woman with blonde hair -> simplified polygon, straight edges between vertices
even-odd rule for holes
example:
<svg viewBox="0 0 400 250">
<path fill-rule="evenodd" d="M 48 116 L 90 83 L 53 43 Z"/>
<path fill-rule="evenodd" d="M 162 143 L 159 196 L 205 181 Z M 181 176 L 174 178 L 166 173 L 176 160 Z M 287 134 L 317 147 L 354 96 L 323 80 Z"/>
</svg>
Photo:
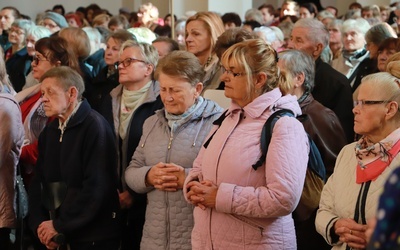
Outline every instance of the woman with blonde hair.
<svg viewBox="0 0 400 250">
<path fill-rule="evenodd" d="M 194 228 L 192 232 L 192 249 L 296 249 L 296 239 L 293 219 L 291 214 L 298 204 L 303 188 L 308 158 L 308 140 L 302 124 L 293 117 L 283 116 L 275 124 L 267 155 L 263 157 L 260 150 L 261 131 L 267 119 L 275 112 L 282 109 L 290 109 L 296 116 L 302 113 L 295 96 L 289 95 L 283 96 L 278 86 L 284 79 L 278 72 L 276 51 L 260 39 L 251 39 L 233 45 L 222 56 L 222 72 L 221 81 L 225 82 L 225 95 L 233 101 L 225 114 L 219 120 L 219 127 L 215 126 L 211 131 L 208 139 L 200 151 L 186 180 L 183 191 L 187 200 L 196 206 L 194 210 Z"/>
<path fill-rule="evenodd" d="M 194 54 L 203 66 L 206 72 L 206 74 L 202 81 L 204 86 L 202 94 L 207 89 L 216 89 L 220 84 L 219 78 L 221 74 L 217 56 L 214 52 L 215 45 L 218 38 L 225 30 L 221 17 L 212 12 L 199 12 L 187 19 L 186 24 L 186 33 L 185 31 L 186 50 Z"/>
</svg>

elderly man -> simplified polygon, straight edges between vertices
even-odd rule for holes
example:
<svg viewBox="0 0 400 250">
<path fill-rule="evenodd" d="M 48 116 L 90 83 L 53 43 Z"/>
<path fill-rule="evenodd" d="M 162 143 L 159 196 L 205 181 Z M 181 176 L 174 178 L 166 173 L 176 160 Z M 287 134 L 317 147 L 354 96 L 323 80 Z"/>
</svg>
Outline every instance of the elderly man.
<svg viewBox="0 0 400 250">
<path fill-rule="evenodd" d="M 103 117 L 92 109 L 86 100 L 81 97 L 84 90 L 84 83 L 82 78 L 75 70 L 65 66 L 59 66 L 49 70 L 41 77 L 41 90 L 45 115 L 53 118 L 40 135 L 38 144 L 39 152 L 35 175 L 29 190 L 29 207 L 30 211 L 29 222 L 32 230 L 47 249 L 57 249 L 60 245 L 68 244 L 70 249 L 115 250 L 119 249 L 120 226 L 119 224 L 120 208 L 117 190 L 116 151 L 113 133 L 111 127 Z"/>
<path fill-rule="evenodd" d="M 295 23 L 291 35 L 291 39 L 289 43 L 289 47 L 295 49 L 303 51 L 310 55 L 314 58 L 316 65 L 315 82 L 315 86 L 312 92 L 315 99 L 325 106 L 334 111 L 339 119 L 348 141 L 349 142 L 354 141 L 353 121 L 354 117 L 352 111 L 353 105 L 351 88 L 347 78 L 345 76 L 334 69 L 328 64 L 323 62 L 320 58 L 320 56 L 324 48 L 328 45 L 329 39 L 329 33 L 325 26 L 320 21 L 313 19 L 301 19 Z"/>
<path fill-rule="evenodd" d="M 341 29 L 343 45 L 343 49 L 341 55 L 336 59 L 332 61 L 332 67 L 338 71 L 346 76 L 349 80 L 351 86 L 353 87 L 357 74 L 359 67 L 363 61 L 369 58 L 369 52 L 365 48 L 366 43 L 365 36 L 370 27 L 369 23 L 363 18 L 356 19 L 349 19 L 344 22 Z"/>
</svg>

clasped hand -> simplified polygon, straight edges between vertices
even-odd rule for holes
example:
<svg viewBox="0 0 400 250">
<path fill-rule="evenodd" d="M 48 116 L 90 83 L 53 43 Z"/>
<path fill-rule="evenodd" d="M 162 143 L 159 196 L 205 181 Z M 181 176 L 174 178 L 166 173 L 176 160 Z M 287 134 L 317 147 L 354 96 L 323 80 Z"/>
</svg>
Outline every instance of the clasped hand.
<svg viewBox="0 0 400 250">
<path fill-rule="evenodd" d="M 40 242 L 48 248 L 46 249 L 56 249 L 59 245 L 53 241 L 52 240 L 53 237 L 58 234 L 53 225 L 53 221 L 51 220 L 47 220 L 49 221 L 43 221 L 39 226 L 37 230 L 37 232 Z"/>
<path fill-rule="evenodd" d="M 209 180 L 205 180 L 200 182 L 198 181 L 192 181 L 187 184 L 187 189 L 188 191 L 187 196 L 189 201 L 194 205 L 204 210 L 207 208 L 215 208 L 217 192 L 218 191 L 218 187 L 210 181 Z"/>
<path fill-rule="evenodd" d="M 147 174 L 146 179 L 147 184 L 153 186 L 157 189 L 164 191 L 169 191 L 173 192 L 179 190 L 177 189 L 182 189 L 185 178 L 185 172 L 184 168 L 178 165 L 171 163 L 164 163 L 160 162 L 152 167 Z"/>
<path fill-rule="evenodd" d="M 345 243 L 350 247 L 354 249 L 362 249 L 366 248 L 367 242 L 365 232 L 367 228 L 367 225 L 365 225 L 359 224 L 352 219 L 348 218 L 343 218 L 338 220 L 337 220 L 334 225 L 334 229 L 336 234 L 339 236 L 339 240 L 344 243 Z"/>
</svg>

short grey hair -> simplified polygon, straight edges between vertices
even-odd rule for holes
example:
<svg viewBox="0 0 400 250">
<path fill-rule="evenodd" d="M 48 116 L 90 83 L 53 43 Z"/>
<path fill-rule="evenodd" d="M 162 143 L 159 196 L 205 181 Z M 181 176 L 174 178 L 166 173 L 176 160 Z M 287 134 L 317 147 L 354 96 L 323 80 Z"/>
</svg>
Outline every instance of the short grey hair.
<svg viewBox="0 0 400 250">
<path fill-rule="evenodd" d="M 26 34 L 27 34 L 26 37 L 31 36 L 33 36 L 34 37 L 36 41 L 40 39 L 45 37 L 49 37 L 51 34 L 50 30 L 47 28 L 43 26 L 38 26 L 34 25 L 29 28 Z"/>
<path fill-rule="evenodd" d="M 33 26 L 35 26 L 34 22 L 30 21 L 32 20 L 20 19 L 16 19 L 12 24 L 13 27 L 17 27 L 23 29 L 25 33 L 25 38 L 26 36 L 29 28 L 31 28 Z"/>
<path fill-rule="evenodd" d="M 314 89 L 315 69 L 315 64 L 313 58 L 305 52 L 298 50 L 287 50 L 279 53 L 279 61 L 283 63 L 285 69 L 281 69 L 281 72 L 285 72 L 285 73 L 290 75 L 291 79 L 295 77 L 299 74 L 303 73 L 305 77 L 304 83 L 302 87 L 305 91 L 310 93 Z M 291 85 L 293 84 L 292 81 L 289 81 Z M 293 88 L 293 86 L 290 87 Z"/>
<path fill-rule="evenodd" d="M 349 19 L 343 22 L 343 24 L 341 30 L 342 34 L 350 30 L 354 30 L 360 33 L 364 36 L 370 28 L 371 27 L 367 20 L 366 20 L 363 18 L 358 18 L 356 19 Z"/>
<path fill-rule="evenodd" d="M 293 29 L 298 28 L 305 28 L 309 31 L 306 34 L 306 36 L 309 40 L 315 44 L 322 44 L 324 48 L 325 47 L 329 44 L 329 33 L 327 29 L 322 22 L 319 21 L 315 19 L 308 18 L 304 18 L 299 20 L 294 24 Z"/>
<path fill-rule="evenodd" d="M 57 79 L 57 82 L 60 83 L 64 90 L 68 90 L 71 86 L 76 88 L 78 92 L 77 99 L 80 100 L 82 99 L 82 95 L 85 90 L 85 88 L 84 81 L 82 77 L 78 72 L 71 68 L 67 66 L 58 66 L 60 67 L 55 67 L 49 70 L 41 77 L 40 82 L 42 82 L 46 79 L 49 78 L 53 78 Z"/>
<path fill-rule="evenodd" d="M 380 23 L 373 26 L 366 32 L 365 37 L 366 40 L 369 44 L 370 42 L 378 46 L 387 38 L 393 37 L 397 39 L 397 35 L 393 28 L 387 23 L 383 22 L 384 23 Z"/>
</svg>

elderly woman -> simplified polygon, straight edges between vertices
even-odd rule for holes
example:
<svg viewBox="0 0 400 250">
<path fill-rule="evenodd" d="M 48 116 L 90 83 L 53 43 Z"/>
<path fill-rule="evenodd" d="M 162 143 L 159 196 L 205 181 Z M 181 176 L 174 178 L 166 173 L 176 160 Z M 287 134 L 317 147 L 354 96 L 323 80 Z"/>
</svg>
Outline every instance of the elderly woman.
<svg viewBox="0 0 400 250">
<path fill-rule="evenodd" d="M 205 69 L 206 73 L 202 80 L 203 86 L 203 94 L 206 89 L 216 89 L 219 85 L 220 81 L 219 78 L 221 74 L 218 58 L 214 52 L 214 47 L 218 38 L 224 31 L 224 26 L 221 18 L 216 14 L 212 12 L 200 12 L 190 17 L 186 22 L 186 30 L 185 34 L 186 48 L 187 51 L 193 53 L 198 59 Z"/>
<path fill-rule="evenodd" d="M 277 84 L 284 79 L 278 75 L 277 58 L 276 52 L 261 39 L 251 39 L 233 45 L 222 56 L 222 65 L 223 73 L 220 79 L 225 82 L 225 95 L 232 99 L 232 105 L 219 121 L 223 120 L 219 128 L 213 127 L 211 138 L 200 151 L 187 178 L 183 189 L 186 199 L 196 206 L 194 210 L 194 228 L 192 232 L 192 249 L 238 249 L 246 246 L 246 249 L 296 249 L 296 241 L 294 224 L 291 213 L 297 206 L 303 189 L 308 157 L 308 140 L 301 123 L 296 118 L 285 116 L 280 118 L 275 124 L 267 155 L 264 163 L 259 167 L 254 166 L 260 157 L 260 142 L 262 127 L 269 116 L 277 110 L 288 109 L 297 115 L 302 114 L 295 96 L 283 96 Z"/>
<path fill-rule="evenodd" d="M 327 182 L 322 192 L 320 205 L 315 222 L 317 230 L 334 249 L 362 249 L 366 248 L 365 230 L 367 221 L 375 216 L 379 196 L 386 180 L 389 175 L 400 163 L 399 151 L 400 147 L 400 130 L 399 95 L 399 79 L 388 72 L 382 72 L 369 75 L 363 78 L 359 90 L 353 111 L 355 115 L 354 129 L 356 133 L 362 135 L 360 140 L 344 147 L 337 158 L 334 172 Z"/>
<path fill-rule="evenodd" d="M 364 37 L 366 33 L 370 27 L 369 23 L 365 19 L 359 18 L 357 19 L 349 19 L 343 22 L 342 29 L 341 29 L 343 44 L 342 54 L 336 59 L 332 61 L 332 67 L 344 75 L 348 78 L 351 86 L 353 87 L 357 73 L 359 69 L 360 64 L 365 60 L 369 58 L 369 53 L 365 48 L 366 42 Z"/>
<path fill-rule="evenodd" d="M 140 143 L 125 174 L 126 182 L 134 191 L 147 194 L 148 199 L 145 222 L 141 244 L 141 249 L 191 249 L 191 239 L 190 235 L 193 225 L 192 206 L 186 202 L 181 191 L 186 176 L 206 137 L 212 126 L 213 121 L 217 119 L 221 113 L 222 109 L 212 101 L 204 99 L 200 96 L 202 88 L 201 80 L 204 74 L 204 70 L 195 56 L 188 52 L 180 51 L 171 53 L 162 59 L 156 69 L 155 76 L 160 82 L 160 95 L 165 108 L 146 120 L 143 126 L 143 133 Z"/>
<path fill-rule="evenodd" d="M 20 162 L 22 166 L 22 172 L 25 183 L 28 187 L 33 173 L 33 166 L 35 166 L 38 155 L 37 140 L 42 130 L 48 122 L 48 118 L 44 115 L 44 109 L 42 101 L 42 94 L 40 90 L 41 85 L 39 84 L 28 88 L 20 92 L 16 95 L 16 99 L 20 103 L 22 116 L 22 120 L 24 124 L 25 132 L 25 142 L 21 153 Z M 32 75 L 36 80 L 40 80 L 44 73 L 45 73 L 52 68 L 60 66 L 68 66 L 78 71 L 79 69 L 77 58 L 73 54 L 65 40 L 59 37 L 45 37 L 36 42 L 35 46 L 36 50 L 34 59 L 32 62 Z"/>
<path fill-rule="evenodd" d="M 282 74 L 286 75 L 287 81 L 285 84 L 281 84 L 280 88 L 284 94 L 291 94 L 296 96 L 302 111 L 303 116 L 300 120 L 303 124 L 304 128 L 313 140 L 321 154 L 326 169 L 327 177 L 332 174 L 336 158 L 339 152 L 347 142 L 344 132 L 337 117 L 333 111 L 325 107 L 313 98 L 311 93 L 314 86 L 315 65 L 311 56 L 299 50 L 287 50 L 279 54 L 279 60 L 278 65 Z M 308 220 L 301 221 L 295 218 L 295 225 L 297 237 L 298 249 L 330 249 L 321 236 L 316 232 L 314 224 L 316 209 Z"/>
<path fill-rule="evenodd" d="M 47 71 L 41 78 L 41 90 L 46 116 L 54 119 L 42 132 L 39 139 L 39 155 L 36 167 L 37 171 L 29 192 L 29 205 L 30 211 L 29 224 L 31 229 L 48 249 L 55 249 L 64 243 L 69 245 L 71 249 L 106 249 L 115 250 L 119 249 L 119 205 L 117 189 L 116 156 L 116 151 L 112 129 L 104 118 L 99 114 L 91 109 L 87 101 L 82 98 L 84 90 L 84 83 L 82 78 L 75 70 L 65 66 L 60 66 Z M 62 233 L 65 237 L 65 242 L 60 242 L 54 237 Z M 50 211 L 57 209 L 55 213 Z"/>
<path fill-rule="evenodd" d="M 377 67 L 380 73 L 381 72 L 385 72 L 387 67 L 388 59 L 393 55 L 400 51 L 400 39 L 398 38 L 388 38 L 383 41 L 379 47 L 378 51 L 377 62 Z"/>
<path fill-rule="evenodd" d="M 158 52 L 152 45 L 140 43 L 130 40 L 122 44 L 120 51 L 118 68 L 120 85 L 116 87 L 105 97 L 101 112 L 109 122 L 113 126 L 119 153 L 118 171 L 120 179 L 119 186 L 119 195 L 121 208 L 123 209 L 123 220 L 122 245 L 121 249 L 140 249 L 140 244 L 145 216 L 146 202 L 146 195 L 137 193 L 133 191 L 126 185 L 125 178 L 125 171 L 133 155 L 142 135 L 143 122 L 157 110 L 163 107 L 159 94 L 160 91 L 158 82 L 154 80 L 154 70 L 158 60 Z"/>
<path fill-rule="evenodd" d="M 0 48 L 0 118 L 1 122 L 0 137 L 0 200 L 0 249 L 10 249 L 10 231 L 17 226 L 16 215 L 14 210 L 15 196 L 15 186 L 16 170 L 24 136 L 24 132 L 18 104 L 13 97 L 14 92 L 7 76 L 2 50 Z"/>
<path fill-rule="evenodd" d="M 35 43 L 40 39 L 45 37 L 49 37 L 51 35 L 50 31 L 46 28 L 42 26 L 32 26 L 32 27 L 28 29 L 26 37 L 26 46 L 28 55 L 33 58 L 34 57 L 36 52 L 35 47 Z M 26 77 L 26 80 L 25 84 L 22 89 L 25 89 L 39 83 L 37 79 L 34 78 L 31 70 L 32 66 L 31 68 L 30 66 L 29 73 Z"/>
<path fill-rule="evenodd" d="M 27 51 L 26 44 L 26 36 L 28 29 L 32 26 L 34 26 L 33 22 L 27 20 L 17 19 L 12 25 L 9 30 L 8 39 L 12 46 L 6 51 L 5 50 L 6 67 L 10 80 L 16 92 L 20 91 L 25 83 L 27 74 L 29 73 L 31 60 L 32 60 Z"/>
<path fill-rule="evenodd" d="M 382 43 L 382 42 L 388 38 L 397 38 L 396 33 L 390 25 L 384 22 L 375 25 L 370 28 L 365 35 L 366 44 L 366 48 L 369 52 L 369 58 L 364 60 L 360 65 L 357 74 L 353 87 L 353 90 L 357 89 L 361 82 L 361 79 L 366 75 L 379 72 L 377 65 L 377 59 L 379 52 L 379 47 Z"/>
</svg>

